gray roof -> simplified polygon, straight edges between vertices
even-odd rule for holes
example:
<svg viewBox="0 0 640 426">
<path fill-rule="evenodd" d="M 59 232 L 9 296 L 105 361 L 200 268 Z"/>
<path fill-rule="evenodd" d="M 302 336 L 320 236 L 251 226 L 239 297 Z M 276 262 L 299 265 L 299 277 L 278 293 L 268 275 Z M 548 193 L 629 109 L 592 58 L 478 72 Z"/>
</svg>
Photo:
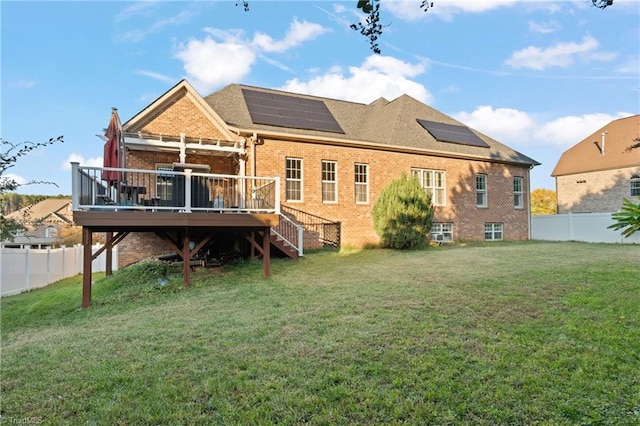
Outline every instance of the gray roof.
<svg viewBox="0 0 640 426">
<path fill-rule="evenodd" d="M 392 101 L 381 98 L 369 104 L 364 104 L 243 85 L 233 84 L 203 98 L 229 126 L 248 131 L 259 132 L 276 132 L 309 137 L 329 138 L 351 144 L 376 144 L 400 151 L 428 151 L 436 155 L 484 159 L 492 161 L 529 165 L 539 165 L 536 161 L 473 129 L 469 129 L 490 146 L 486 148 L 438 141 L 418 123 L 417 119 L 467 127 L 462 123 L 434 109 L 407 95 L 403 95 Z M 345 133 L 331 132 L 280 127 L 253 123 L 242 93 L 242 88 L 263 92 L 323 101 Z"/>
</svg>

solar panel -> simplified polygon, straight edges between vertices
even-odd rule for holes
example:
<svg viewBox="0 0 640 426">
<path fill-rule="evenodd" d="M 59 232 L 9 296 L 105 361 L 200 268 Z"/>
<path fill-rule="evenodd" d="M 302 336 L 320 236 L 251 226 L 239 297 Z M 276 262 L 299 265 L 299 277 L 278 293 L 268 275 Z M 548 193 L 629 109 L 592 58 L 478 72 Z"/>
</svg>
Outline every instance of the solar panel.
<svg viewBox="0 0 640 426">
<path fill-rule="evenodd" d="M 345 133 L 323 101 L 298 97 L 294 96 L 262 92 L 254 90 L 241 89 L 253 123 L 308 130 L 324 131 L 336 133 Z"/>
<path fill-rule="evenodd" d="M 489 148 L 489 145 L 481 139 L 474 133 L 468 127 L 435 122 L 419 119 L 417 119 L 418 123 L 434 137 L 437 141 L 466 145 Z"/>
</svg>

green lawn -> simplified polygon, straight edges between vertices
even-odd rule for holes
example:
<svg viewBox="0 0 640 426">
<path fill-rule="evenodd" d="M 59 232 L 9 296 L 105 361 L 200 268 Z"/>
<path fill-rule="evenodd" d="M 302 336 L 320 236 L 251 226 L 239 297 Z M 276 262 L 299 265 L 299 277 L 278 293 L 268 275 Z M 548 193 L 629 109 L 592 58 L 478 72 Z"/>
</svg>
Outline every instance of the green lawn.
<svg viewBox="0 0 640 426">
<path fill-rule="evenodd" d="M 261 262 L 252 262 L 218 270 L 198 270 L 191 288 L 182 291 L 179 271 L 170 271 L 171 282 L 158 288 L 158 270 L 152 265 L 123 269 L 111 277 L 95 276 L 92 308 L 81 311 L 81 277 L 28 293 L 2 299 L 2 421 L 10 424 L 27 419 L 47 424 L 123 424 L 343 424 L 532 425 L 640 425 L 640 246 L 529 242 L 446 246 L 406 252 L 379 250 L 310 253 L 300 261 L 274 260 L 271 279 L 261 278 Z"/>
</svg>

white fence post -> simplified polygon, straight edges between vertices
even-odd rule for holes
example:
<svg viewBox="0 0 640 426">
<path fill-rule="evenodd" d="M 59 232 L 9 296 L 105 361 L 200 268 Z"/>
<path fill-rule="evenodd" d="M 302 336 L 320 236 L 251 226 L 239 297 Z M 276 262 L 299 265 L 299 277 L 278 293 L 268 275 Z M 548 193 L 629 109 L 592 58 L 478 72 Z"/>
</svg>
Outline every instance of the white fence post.
<svg viewBox="0 0 640 426">
<path fill-rule="evenodd" d="M 50 280 L 51 274 L 51 248 L 47 246 L 47 254 L 46 252 L 47 257 L 46 268 L 47 268 L 46 273 L 46 280 L 47 284 L 51 284 L 51 278 Z"/>
<path fill-rule="evenodd" d="M 29 285 L 29 263 L 30 247 L 27 246 L 25 250 L 25 288 L 28 292 L 30 286 Z"/>
</svg>

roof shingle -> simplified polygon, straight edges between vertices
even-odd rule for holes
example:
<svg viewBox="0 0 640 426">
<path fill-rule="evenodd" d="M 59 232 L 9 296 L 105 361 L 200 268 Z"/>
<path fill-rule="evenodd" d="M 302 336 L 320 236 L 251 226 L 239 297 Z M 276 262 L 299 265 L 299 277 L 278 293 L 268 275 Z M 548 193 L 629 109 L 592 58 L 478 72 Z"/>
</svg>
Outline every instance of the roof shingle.
<svg viewBox="0 0 640 426">
<path fill-rule="evenodd" d="M 473 129 L 469 129 L 489 146 L 486 148 L 438 141 L 418 123 L 416 119 L 467 127 L 462 123 L 434 109 L 407 95 L 403 95 L 391 101 L 381 98 L 369 104 L 364 104 L 242 85 L 233 84 L 203 98 L 228 125 L 245 131 L 286 133 L 295 136 L 332 138 L 352 145 L 365 144 L 385 145 L 396 150 L 415 150 L 431 152 L 435 154 L 484 159 L 492 161 L 531 165 L 539 165 L 536 161 Z M 303 99 L 323 101 L 344 132 L 343 134 L 256 124 L 252 120 L 242 93 L 242 89 L 297 97 Z"/>
<path fill-rule="evenodd" d="M 628 117 L 614 120 L 590 135 L 563 153 L 552 173 L 554 177 L 579 173 L 618 169 L 623 168 L 640 166 L 640 149 L 630 151 L 626 149 L 634 143 L 634 138 L 640 137 L 640 114 Z M 602 151 L 602 135 L 606 132 L 605 136 L 604 153 Z"/>
</svg>

